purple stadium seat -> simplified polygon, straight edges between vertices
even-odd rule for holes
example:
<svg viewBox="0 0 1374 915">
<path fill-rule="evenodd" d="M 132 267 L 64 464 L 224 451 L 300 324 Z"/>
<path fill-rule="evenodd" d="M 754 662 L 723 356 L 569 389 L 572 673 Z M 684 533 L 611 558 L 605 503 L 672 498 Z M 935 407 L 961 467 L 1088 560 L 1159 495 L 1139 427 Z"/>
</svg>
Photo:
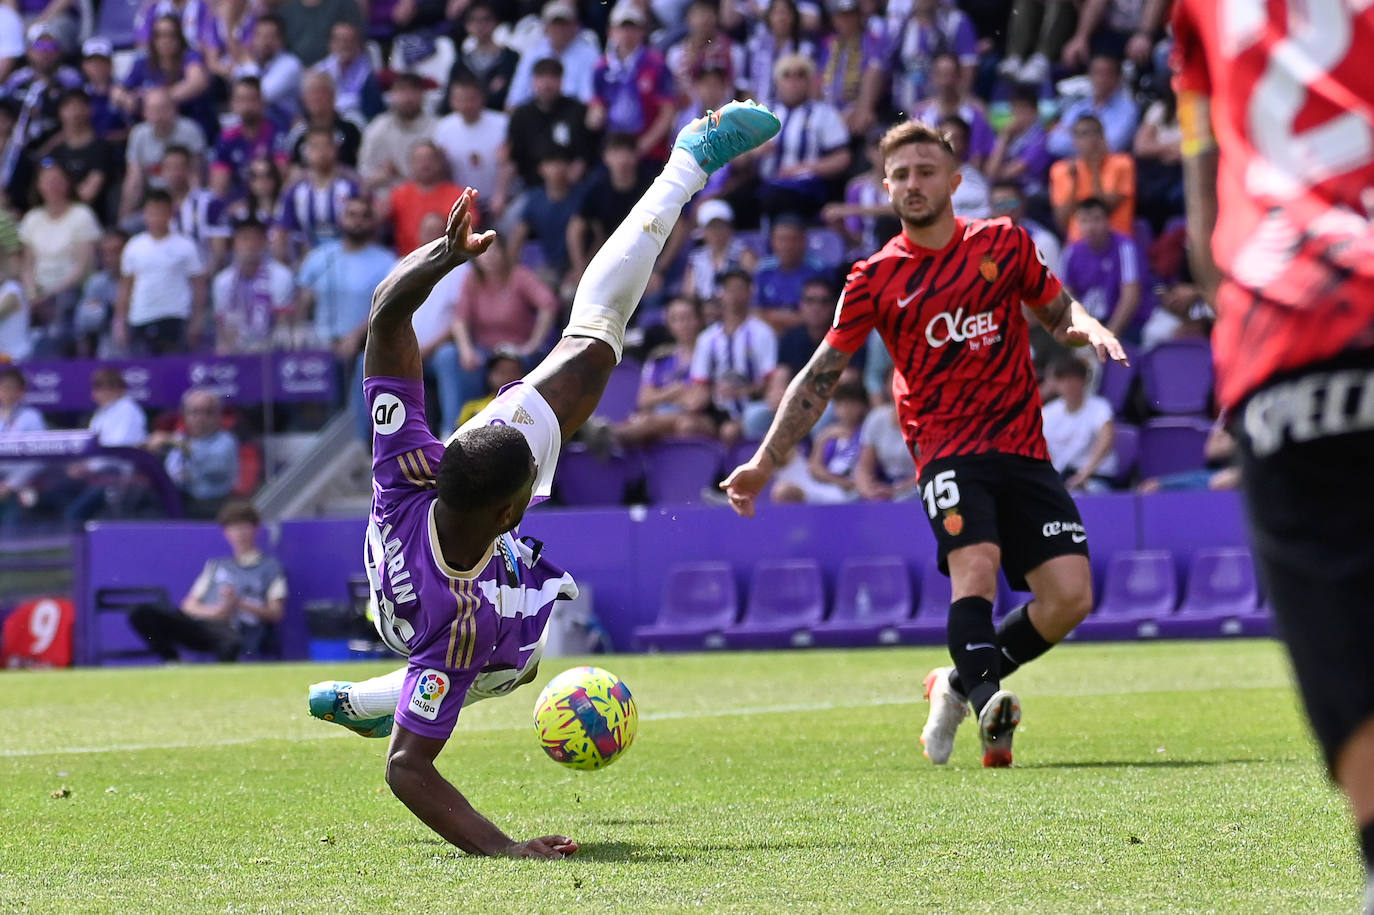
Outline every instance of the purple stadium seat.
<svg viewBox="0 0 1374 915">
<path fill-rule="evenodd" d="M 1140 433 L 1138 464 L 1140 476 L 1147 478 L 1173 473 L 1200 469 L 1205 466 L 1203 448 L 1212 424 L 1204 419 L 1189 417 L 1157 417 L 1146 422 Z"/>
<path fill-rule="evenodd" d="M 1250 551 L 1243 547 L 1200 549 L 1194 555 L 1190 565 L 1185 599 L 1179 610 L 1165 621 L 1162 628 L 1166 635 L 1181 637 L 1208 637 L 1249 634 L 1245 623 L 1268 619 L 1259 609 L 1258 585 Z"/>
<path fill-rule="evenodd" d="M 840 234 L 831 229 L 823 228 L 812 228 L 807 233 L 807 250 L 810 255 L 815 258 L 828 269 L 834 269 L 844 262 L 846 254 L 846 243 Z"/>
<path fill-rule="evenodd" d="M 761 231 L 739 231 L 734 235 L 741 243 L 759 257 L 764 257 L 767 253 L 767 239 Z"/>
<path fill-rule="evenodd" d="M 594 414 L 613 423 L 623 422 L 634 411 L 637 400 L 642 366 L 638 361 L 627 358 L 614 368 Z"/>
<path fill-rule="evenodd" d="M 939 572 L 935 557 L 931 556 L 920 568 L 918 599 L 914 618 L 898 626 L 899 635 L 903 644 L 942 645 L 947 643 L 946 633 L 951 593 L 949 579 Z"/>
<path fill-rule="evenodd" d="M 649 626 L 635 627 L 635 640 L 646 650 L 694 650 L 724 647 L 722 631 L 734 623 L 738 615 L 739 604 L 733 571 L 727 562 L 699 562 L 678 564 L 671 567 L 665 577 L 662 602 L 656 622 Z"/>
<path fill-rule="evenodd" d="M 1101 369 L 1101 380 L 1098 393 L 1111 404 L 1114 414 L 1119 415 L 1123 412 L 1138 374 L 1140 357 L 1138 349 L 1128 344 L 1123 344 L 1130 364 L 1125 365 L 1112 361 L 1106 362 Z"/>
<path fill-rule="evenodd" d="M 754 568 L 745 615 L 740 623 L 727 629 L 724 634 L 727 647 L 738 649 L 758 649 L 788 647 L 805 647 L 811 644 L 810 628 L 822 620 L 826 608 L 823 581 L 819 563 L 813 559 L 784 559 L 780 560 L 761 560 Z"/>
<path fill-rule="evenodd" d="M 559 459 L 555 483 L 561 502 L 569 506 L 618 505 L 622 503 L 626 485 L 630 476 L 629 461 L 624 455 L 614 454 L 602 458 L 588 451 L 584 445 L 574 443 L 565 447 Z"/>
<path fill-rule="evenodd" d="M 898 643 L 897 625 L 909 619 L 913 608 L 910 576 L 905 561 L 899 556 L 850 557 L 844 560 L 837 575 L 834 608 L 828 619 L 811 628 L 814 645 L 830 647 L 844 647 Z"/>
<path fill-rule="evenodd" d="M 1164 550 L 1127 550 L 1114 553 L 1108 567 L 1104 591 L 1099 607 L 1075 630 L 1082 639 L 1118 639 L 1140 637 L 1153 637 L 1159 634 L 1159 622 L 1171 614 L 1178 601 L 1177 578 L 1172 554 Z"/>
<path fill-rule="evenodd" d="M 1201 414 L 1207 411 L 1214 385 L 1212 354 L 1208 341 L 1181 340 L 1161 343 L 1142 358 L 1141 377 L 1147 401 L 1154 411 L 1171 414 Z"/>
<path fill-rule="evenodd" d="M 724 456 L 724 448 L 719 442 L 706 439 L 667 439 L 649 448 L 644 454 L 646 485 L 650 502 L 654 504 L 680 504 L 700 502 L 702 491 L 717 481 Z"/>
<path fill-rule="evenodd" d="M 125 50 L 133 47 L 135 43 L 134 24 L 137 13 L 142 4 L 139 0 L 100 0 L 95 33 L 109 40 L 116 50 Z"/>
<path fill-rule="evenodd" d="M 1128 484 L 1137 466 L 1140 446 L 1140 429 L 1133 425 L 1117 422 L 1115 426 L 1115 434 L 1113 448 L 1117 461 L 1117 468 L 1112 480 L 1116 486 L 1123 487 Z"/>
</svg>

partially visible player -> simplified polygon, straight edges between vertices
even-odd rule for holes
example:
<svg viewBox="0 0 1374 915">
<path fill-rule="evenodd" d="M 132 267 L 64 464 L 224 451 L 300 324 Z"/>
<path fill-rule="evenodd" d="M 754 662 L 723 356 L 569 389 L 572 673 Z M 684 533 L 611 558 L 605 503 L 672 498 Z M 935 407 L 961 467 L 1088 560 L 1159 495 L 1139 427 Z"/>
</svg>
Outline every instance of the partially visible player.
<svg viewBox="0 0 1374 915">
<path fill-rule="evenodd" d="M 882 140 L 886 189 L 904 230 L 851 272 L 826 339 L 789 387 L 770 430 L 754 457 L 722 483 L 736 512 L 751 517 L 755 498 L 787 455 L 818 421 L 844 367 L 876 327 L 895 362 L 894 395 L 904 434 L 921 467 L 920 492 L 938 544 L 940 569 L 951 577 L 952 595 L 947 637 L 955 668 L 938 668 L 925 679 L 931 714 L 920 738 L 932 763 L 947 763 L 958 727 L 971 707 L 977 713 L 985 766 L 1011 765 L 1013 735 L 1021 715 L 1019 700 L 1000 681 L 1065 638 L 1092 608 L 1087 539 L 1077 508 L 1049 461 L 1041 423 L 1041 404 L 1021 305 L 1024 301 L 1060 343 L 1094 346 L 1099 358 L 1126 359 L 1118 340 L 1071 298 L 1047 267 L 1027 232 L 1007 220 L 956 220 L 950 200 L 959 183 L 959 163 L 946 138 L 924 123 L 908 122 L 892 128 Z M 999 564 L 1013 587 L 1032 590 L 1035 600 L 1010 612 L 995 629 L 992 616 Z"/>
<path fill-rule="evenodd" d="M 1258 570 L 1293 661 L 1304 703 L 1332 774 L 1350 799 L 1360 836 L 1369 885 L 1366 906 L 1374 913 L 1374 511 L 1374 226 L 1370 223 L 1374 185 L 1374 5 L 1353 0 L 1256 0 L 1244 3 L 1181 0 L 1174 12 L 1176 71 L 1190 245 L 1195 274 L 1215 300 L 1217 316 L 1213 337 L 1220 404 L 1232 414 L 1241 454 L 1241 474 Z"/>
<path fill-rule="evenodd" d="M 564 338 L 524 380 L 505 387 L 492 402 L 442 444 L 430 434 L 424 411 L 421 357 L 411 318 L 437 281 L 459 264 L 489 248 L 495 234 L 471 232 L 470 208 L 477 192 L 467 189 L 454 206 L 444 236 L 408 255 L 379 286 L 374 296 L 364 360 L 364 389 L 373 422 L 373 498 L 364 556 L 382 639 L 410 660 L 407 667 L 363 683 L 316 683 L 309 691 L 310 713 L 370 737 L 391 734 L 385 777 L 396 796 L 422 821 L 450 843 L 473 854 L 557 858 L 576 851 L 577 844 L 561 834 L 516 842 L 474 809 L 434 766 L 465 704 L 510 692 L 535 677 L 553 601 L 578 593 L 572 578 L 542 555 L 542 543 L 513 534 L 528 505 L 547 498 L 561 446 L 591 415 L 622 352 L 626 325 L 644 292 L 656 259 L 684 207 L 714 170 L 777 134 L 779 122 L 770 112 L 751 103 L 732 103 L 684 128 L 663 171 L 589 264 L 578 287 Z"/>
</svg>

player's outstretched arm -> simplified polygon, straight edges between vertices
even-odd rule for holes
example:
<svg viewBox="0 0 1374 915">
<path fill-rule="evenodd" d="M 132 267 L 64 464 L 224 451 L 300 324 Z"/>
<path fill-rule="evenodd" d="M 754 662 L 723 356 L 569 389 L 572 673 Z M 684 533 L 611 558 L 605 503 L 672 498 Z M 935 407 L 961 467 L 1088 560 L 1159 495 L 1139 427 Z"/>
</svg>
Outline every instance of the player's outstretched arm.
<svg viewBox="0 0 1374 915">
<path fill-rule="evenodd" d="M 395 266 L 374 292 L 364 356 L 364 376 L 377 375 L 421 380 L 422 376 L 422 360 L 411 322 L 412 315 L 424 303 L 436 282 L 460 264 L 486 250 L 496 235 L 491 231 L 478 234 L 472 233 L 471 203 L 477 196 L 477 190 L 466 188 L 452 207 L 444 235 L 410 253 Z"/>
<path fill-rule="evenodd" d="M 447 742 L 442 739 L 423 737 L 397 724 L 388 753 L 386 779 L 394 794 L 423 822 L 448 842 L 473 855 L 548 858 L 561 858 L 576 852 L 578 845 L 565 836 L 546 836 L 522 842 L 511 839 L 494 824 L 474 809 L 464 796 L 436 770 L 434 760 Z"/>
<path fill-rule="evenodd" d="M 1061 290 L 1058 296 L 1042 307 L 1031 309 L 1041 322 L 1052 334 L 1055 340 L 1062 344 L 1075 347 L 1092 346 L 1100 361 L 1112 360 L 1128 365 L 1126 353 L 1116 336 L 1095 318 L 1065 290 Z"/>
<path fill-rule="evenodd" d="M 1196 91 L 1181 91 L 1178 97 L 1178 117 L 1182 140 L 1181 144 L 1189 259 L 1195 281 L 1208 302 L 1215 304 L 1215 293 L 1221 275 L 1212 256 L 1211 242 L 1218 215 L 1217 189 L 1218 171 L 1218 150 L 1210 119 L 1210 98 Z"/>
<path fill-rule="evenodd" d="M 732 508 L 743 517 L 753 517 L 754 499 L 760 494 L 772 475 L 796 445 L 809 433 L 823 413 L 842 372 L 853 356 L 822 341 L 804 369 L 790 383 L 768 432 L 755 455 L 749 462 L 735 469 L 720 486 L 728 495 Z"/>
</svg>

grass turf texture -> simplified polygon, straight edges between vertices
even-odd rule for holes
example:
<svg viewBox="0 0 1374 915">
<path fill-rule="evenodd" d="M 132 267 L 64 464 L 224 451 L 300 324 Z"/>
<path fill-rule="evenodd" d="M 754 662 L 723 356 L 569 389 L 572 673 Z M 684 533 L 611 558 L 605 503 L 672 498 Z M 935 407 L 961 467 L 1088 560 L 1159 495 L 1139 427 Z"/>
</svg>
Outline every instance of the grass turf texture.
<svg viewBox="0 0 1374 915">
<path fill-rule="evenodd" d="M 1355 910 L 1362 882 L 1342 802 L 1325 781 L 1276 645 L 1266 641 L 1063 647 L 1013 678 L 1025 710 L 1013 770 L 982 770 L 974 726 L 963 725 L 950 766 L 936 769 L 920 755 L 921 679 L 943 652 L 911 649 L 595 658 L 633 688 L 642 716 L 637 743 L 611 769 L 585 774 L 548 761 L 537 745 L 529 715 L 539 687 L 577 659 L 547 659 L 536 685 L 466 710 L 439 766 L 477 806 L 515 838 L 564 832 L 584 844 L 578 856 L 560 863 L 469 858 L 432 835 L 392 797 L 383 780 L 384 741 L 362 739 L 306 715 L 305 686 L 323 677 L 360 678 L 387 670 L 386 664 L 195 667 L 0 674 L 9 722 L 0 737 L 0 910 L 71 912 L 375 912 L 929 911 L 950 912 L 1339 912 Z"/>
</svg>

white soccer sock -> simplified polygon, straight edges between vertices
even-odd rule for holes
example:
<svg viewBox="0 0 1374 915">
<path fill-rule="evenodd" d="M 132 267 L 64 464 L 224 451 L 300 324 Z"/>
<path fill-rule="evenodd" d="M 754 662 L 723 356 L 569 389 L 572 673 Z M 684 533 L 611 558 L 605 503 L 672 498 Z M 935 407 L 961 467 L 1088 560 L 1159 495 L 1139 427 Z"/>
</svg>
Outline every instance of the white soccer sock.
<svg viewBox="0 0 1374 915">
<path fill-rule="evenodd" d="M 601 340 L 611 346 L 618 362 L 622 354 L 626 327 L 648 284 L 655 262 L 688 201 L 706 185 L 707 175 L 690 153 L 675 148 L 662 172 L 590 262 L 578 285 L 569 321 L 562 336 L 585 336 Z"/>
<path fill-rule="evenodd" d="M 361 719 L 380 717 L 395 714 L 402 691 L 407 669 L 403 667 L 387 674 L 355 683 L 345 690 L 345 698 L 353 717 Z"/>
</svg>

